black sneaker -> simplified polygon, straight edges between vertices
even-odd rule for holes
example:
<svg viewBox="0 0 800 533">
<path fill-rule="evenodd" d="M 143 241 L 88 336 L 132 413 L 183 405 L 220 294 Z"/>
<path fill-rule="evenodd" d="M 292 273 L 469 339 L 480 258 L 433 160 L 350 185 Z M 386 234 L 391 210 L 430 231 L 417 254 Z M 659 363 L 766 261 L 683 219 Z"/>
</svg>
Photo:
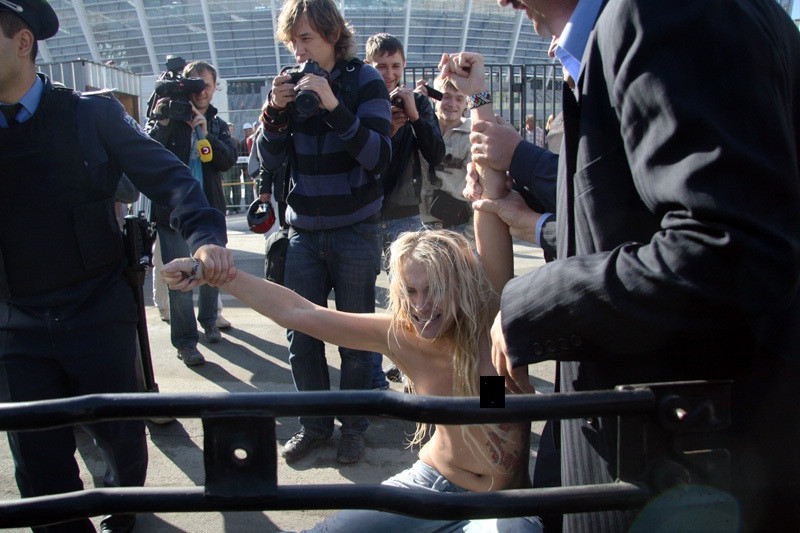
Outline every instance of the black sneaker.
<svg viewBox="0 0 800 533">
<path fill-rule="evenodd" d="M 219 328 L 215 324 L 206 328 L 204 327 L 205 334 L 206 338 L 209 343 L 219 343 L 222 339 L 222 335 Z"/>
<path fill-rule="evenodd" d="M 337 456 L 337 460 L 339 463 L 350 464 L 359 461 L 363 455 L 365 447 L 364 435 L 356 434 L 343 434 L 339 446 Z"/>
<path fill-rule="evenodd" d="M 283 458 L 288 462 L 297 460 L 307 455 L 309 451 L 329 438 L 315 435 L 303 428 L 287 441 L 280 453 Z"/>
<path fill-rule="evenodd" d="M 196 346 L 188 346 L 184 347 L 178 348 L 178 358 L 183 361 L 185 365 L 190 366 L 195 366 L 204 364 L 205 360 L 203 356 L 199 351 Z"/>
</svg>

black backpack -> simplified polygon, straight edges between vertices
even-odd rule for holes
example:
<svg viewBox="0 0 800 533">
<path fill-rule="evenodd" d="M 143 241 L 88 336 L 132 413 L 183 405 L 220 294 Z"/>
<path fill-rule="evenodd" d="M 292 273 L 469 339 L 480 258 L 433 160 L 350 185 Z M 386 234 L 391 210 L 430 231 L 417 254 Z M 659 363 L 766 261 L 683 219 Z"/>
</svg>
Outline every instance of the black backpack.
<svg viewBox="0 0 800 533">
<path fill-rule="evenodd" d="M 291 227 L 281 227 L 265 241 L 265 259 L 264 278 L 278 284 L 284 285 L 285 260 L 289 241 L 296 230 Z"/>
</svg>

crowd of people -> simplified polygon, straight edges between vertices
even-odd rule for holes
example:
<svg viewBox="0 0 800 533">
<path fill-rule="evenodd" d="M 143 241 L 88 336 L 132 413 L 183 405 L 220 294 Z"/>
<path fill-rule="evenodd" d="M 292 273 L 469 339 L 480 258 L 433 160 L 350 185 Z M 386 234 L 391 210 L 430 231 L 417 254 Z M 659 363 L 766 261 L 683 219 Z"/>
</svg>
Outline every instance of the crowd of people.
<svg viewBox="0 0 800 533">
<path fill-rule="evenodd" d="M 257 124 L 248 124 L 241 142 L 211 103 L 217 84 L 217 69 L 207 61 L 191 61 L 182 74 L 204 80 L 204 89 L 190 95 L 190 118 L 171 116 L 171 98 L 159 99 L 145 128 L 139 126 L 109 92 L 80 94 L 36 73 L 37 41 L 54 36 L 60 22 L 44 0 L 0 1 L 0 401 L 21 402 L 96 393 L 137 391 L 136 304 L 123 272 L 126 263 L 115 195 L 122 177 L 151 200 L 167 300 L 171 342 L 185 365 L 200 365 L 198 321 L 209 343 L 221 341 L 220 288 L 286 329 L 292 378 L 298 392 L 331 389 L 324 343 L 337 345 L 341 359 L 339 390 L 385 389 L 384 356 L 405 376 L 410 393 L 440 396 L 477 396 L 480 376 L 503 376 L 509 393 L 533 393 L 527 365 L 555 359 L 557 392 L 608 390 L 621 383 L 730 379 L 732 418 L 724 434 L 729 461 L 728 507 L 712 499 L 690 501 L 689 522 L 714 516 L 724 531 L 795 531 L 800 529 L 800 426 L 791 413 L 800 401 L 800 218 L 800 34 L 775 1 L 498 0 L 498 5 L 523 11 L 564 68 L 563 110 L 549 119 L 546 131 L 527 121 L 524 136 L 495 113 L 480 53 L 444 51 L 436 79 L 402 84 L 406 55 L 400 39 L 385 32 L 369 37 L 363 59 L 357 56 L 353 30 L 332 0 L 284 0 L 274 36 L 291 51 L 299 66 L 275 75 Z M 418 427 L 410 442 L 420 446 L 418 462 L 383 483 L 412 490 L 465 492 L 614 483 L 618 466 L 616 417 L 548 421 L 532 479 L 528 472 L 530 424 Z M 283 286 L 236 270 L 227 242 L 222 178 L 243 154 L 250 158 L 248 177 L 261 176 L 258 199 L 280 205 L 278 224 L 291 228 Z M 365 510 L 341 511 L 319 524 L 313 531 L 353 531 L 363 524 L 389 531 L 629 531 L 642 512 L 640 508 L 486 520 L 436 521 Z M 71 428 L 7 433 L 22 497 L 82 490 Z M 143 421 L 116 421 L 88 425 L 107 462 L 105 486 L 142 486 L 148 469 Z M 334 435 L 335 418 L 306 416 L 279 453 L 289 464 L 306 456 Z M 338 463 L 357 463 L 364 455 L 367 416 L 339 416 Z M 541 245 L 548 263 L 524 276 L 513 278 L 512 237 Z M 388 313 L 375 313 L 376 277 L 384 269 L 389 275 Z M 55 227 L 29 208 L 35 201 L 72 214 Z M 102 531 L 132 531 L 135 514 L 105 516 Z M 44 527 L 40 531 L 95 531 L 88 518 Z M 42 244 L 58 262 L 41 261 Z M 199 290 L 197 314 L 191 297 Z M 335 310 L 326 305 L 333 290 Z"/>
</svg>

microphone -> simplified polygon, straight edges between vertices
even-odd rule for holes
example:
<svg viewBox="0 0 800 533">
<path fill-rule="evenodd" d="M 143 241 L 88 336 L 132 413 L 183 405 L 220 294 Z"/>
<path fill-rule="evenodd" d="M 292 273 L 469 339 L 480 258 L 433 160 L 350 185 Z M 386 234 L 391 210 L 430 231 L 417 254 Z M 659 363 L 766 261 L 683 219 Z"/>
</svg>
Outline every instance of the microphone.
<svg viewBox="0 0 800 533">
<path fill-rule="evenodd" d="M 209 162 L 213 159 L 213 155 L 212 148 L 209 141 L 203 135 L 201 127 L 199 125 L 195 127 L 195 131 L 198 139 L 196 146 L 199 155 L 202 162 Z"/>
</svg>

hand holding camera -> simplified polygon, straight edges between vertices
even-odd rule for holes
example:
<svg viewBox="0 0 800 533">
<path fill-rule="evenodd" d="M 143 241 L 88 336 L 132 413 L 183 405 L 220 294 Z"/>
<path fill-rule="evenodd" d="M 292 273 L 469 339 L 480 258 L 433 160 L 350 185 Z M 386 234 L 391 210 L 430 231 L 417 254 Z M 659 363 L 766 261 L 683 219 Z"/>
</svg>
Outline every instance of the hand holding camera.
<svg viewBox="0 0 800 533">
<path fill-rule="evenodd" d="M 401 110 L 408 119 L 413 122 L 419 119 L 419 115 L 414 98 L 414 92 L 404 86 L 400 85 L 393 90 L 390 95 L 392 106 Z M 393 120 L 395 115 L 395 109 L 393 109 Z"/>
<path fill-rule="evenodd" d="M 293 106 L 300 118 L 306 118 L 317 112 L 320 107 L 329 111 L 333 110 L 339 103 L 330 86 L 328 72 L 323 69 L 314 60 L 308 60 L 295 69 L 289 71 L 274 79 L 271 100 L 272 105 L 281 108 L 288 107 L 293 101 Z"/>
<path fill-rule="evenodd" d="M 295 100 L 296 94 L 294 90 L 294 85 L 289 74 L 283 74 L 274 78 L 268 103 L 274 107 L 281 109 L 285 109 L 289 104 Z"/>
</svg>

